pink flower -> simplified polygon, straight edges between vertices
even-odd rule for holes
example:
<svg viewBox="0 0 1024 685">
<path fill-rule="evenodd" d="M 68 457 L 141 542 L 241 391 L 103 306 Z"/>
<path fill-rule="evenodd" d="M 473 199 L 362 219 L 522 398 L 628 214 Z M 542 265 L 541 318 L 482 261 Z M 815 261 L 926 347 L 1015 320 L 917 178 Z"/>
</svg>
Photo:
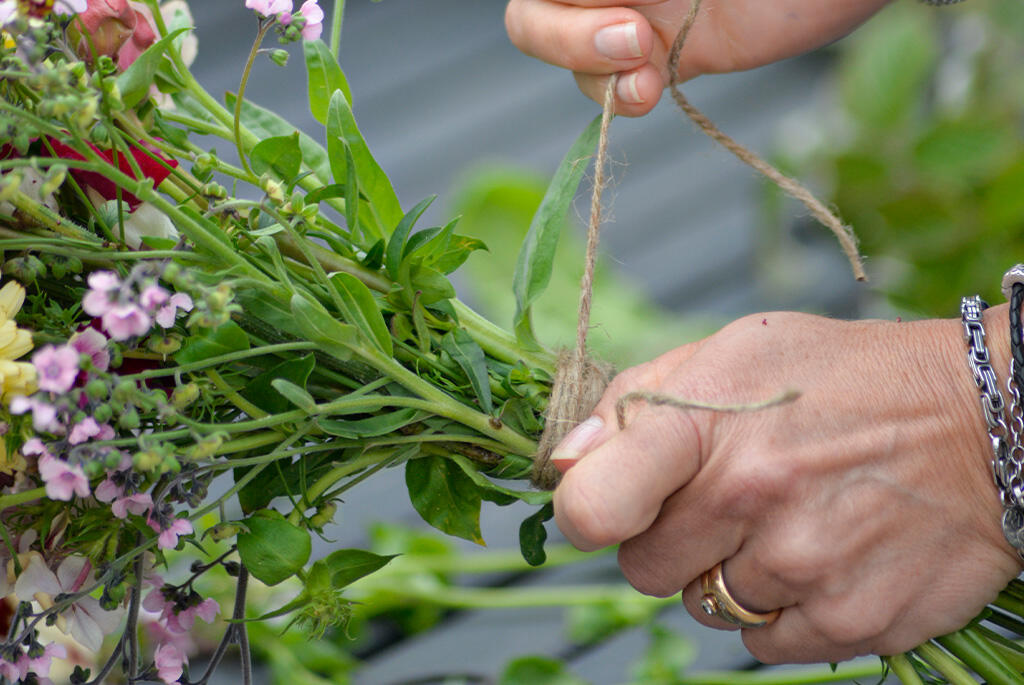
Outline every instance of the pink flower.
<svg viewBox="0 0 1024 685">
<path fill-rule="evenodd" d="M 102 326 L 114 340 L 126 340 L 132 337 L 143 335 L 149 331 L 152 326 L 152 321 L 150 317 L 142 308 L 135 304 L 116 305 L 102 315 Z"/>
<path fill-rule="evenodd" d="M 20 415 L 29 411 L 33 411 L 33 427 L 38 432 L 46 432 L 56 434 L 62 434 L 66 431 L 64 427 L 57 419 L 57 413 L 55 407 L 36 398 L 31 398 L 23 396 L 12 397 L 9 409 L 12 414 Z"/>
<path fill-rule="evenodd" d="M 37 657 L 28 657 L 28 669 L 41 678 L 48 678 L 51 666 L 51 661 L 54 657 L 59 658 L 67 658 L 67 651 L 65 646 L 54 643 L 49 643 L 44 648 L 43 654 Z"/>
<path fill-rule="evenodd" d="M 169 527 L 163 530 L 157 522 L 150 518 L 147 522 L 153 530 L 159 533 L 158 546 L 161 549 L 174 549 L 177 545 L 179 536 L 193 533 L 193 526 L 187 519 L 181 518 L 174 518 L 171 522 Z"/>
<path fill-rule="evenodd" d="M 68 346 L 57 347 L 52 345 L 48 345 L 35 353 L 32 358 L 32 362 L 38 373 L 38 386 L 40 390 L 58 393 L 64 393 L 71 389 L 77 377 L 79 369 L 79 355 L 77 351 Z"/>
<path fill-rule="evenodd" d="M 108 339 L 104 334 L 92 327 L 88 327 L 72 336 L 67 343 L 81 355 L 87 355 L 91 358 L 93 366 L 100 371 L 105 371 L 109 368 L 110 354 L 107 348 Z"/>
<path fill-rule="evenodd" d="M 165 594 L 161 578 L 157 577 L 161 582 L 160 586 L 147 580 L 148 584 L 154 585 L 154 589 L 149 592 L 143 601 L 142 607 L 150 612 L 159 613 L 159 620 L 169 635 L 178 635 L 187 634 L 192 631 L 197 617 L 211 624 L 220 612 L 220 606 L 215 599 L 210 598 L 200 601 L 200 596 L 193 591 L 190 596 L 183 598 L 179 596 L 178 591 L 174 586 L 168 586 L 168 592 Z M 186 604 L 186 608 L 180 607 Z"/>
<path fill-rule="evenodd" d="M 75 14 L 85 12 L 88 6 L 87 0 L 57 0 L 53 8 L 53 11 L 58 14 Z"/>
<path fill-rule="evenodd" d="M 128 512 L 139 516 L 152 507 L 153 503 L 150 493 L 137 493 L 126 496 L 123 488 L 119 486 L 108 476 L 95 490 L 94 495 L 97 500 L 104 502 L 112 502 L 111 506 L 112 512 L 118 519 L 126 519 Z"/>
<path fill-rule="evenodd" d="M 28 664 L 23 653 L 15 662 L 10 662 L 0 658 L 0 676 L 4 677 L 11 682 L 16 683 L 22 682 L 28 674 Z"/>
<path fill-rule="evenodd" d="M 18 15 L 18 6 L 16 0 L 2 0 L 0 3 L 0 28 L 4 27 L 16 19 Z M 0 659 L 0 673 L 2 673 L 3 664 L 4 662 Z"/>
<path fill-rule="evenodd" d="M 55 595 L 63 593 L 75 593 L 94 580 L 91 563 L 84 557 L 74 555 L 63 560 L 55 573 L 48 568 L 41 555 L 32 552 L 30 562 L 19 576 L 15 585 L 15 593 L 21 601 L 35 600 L 49 605 Z M 61 615 L 65 622 L 63 630 L 88 649 L 98 651 L 102 645 L 104 636 L 114 631 L 120 623 L 123 610 L 107 611 L 101 608 L 99 602 L 93 597 L 86 596 L 79 599 Z"/>
<path fill-rule="evenodd" d="M 142 290 L 139 301 L 142 307 L 149 312 L 151 312 L 161 307 L 168 302 L 170 295 L 165 289 L 157 285 L 150 285 Z"/>
<path fill-rule="evenodd" d="M 88 417 L 74 425 L 67 439 L 71 445 L 78 445 L 98 435 L 101 431 L 99 424 L 92 417 Z"/>
<path fill-rule="evenodd" d="M 73 33 L 73 40 L 76 44 L 76 51 L 82 59 L 91 60 L 95 56 L 115 57 L 119 51 L 135 30 L 137 22 L 135 13 L 126 0 L 91 0 L 85 10 L 81 12 L 72 25 Z"/>
<path fill-rule="evenodd" d="M 265 17 L 269 17 L 281 13 L 290 13 L 293 8 L 293 4 L 292 0 L 246 0 L 245 7 L 254 10 Z"/>
<path fill-rule="evenodd" d="M 191 297 L 184 293 L 175 293 L 169 300 L 166 305 L 162 306 L 155 316 L 157 323 L 164 328 L 171 328 L 174 324 L 178 309 L 187 312 L 191 311 L 194 305 Z"/>
<path fill-rule="evenodd" d="M 167 685 L 171 685 L 178 683 L 183 673 L 183 666 L 187 661 L 186 655 L 173 644 L 166 643 L 159 646 L 155 652 L 154 659 L 159 678 Z"/>
<path fill-rule="evenodd" d="M 52 500 L 70 501 L 75 494 L 81 497 L 87 497 L 90 493 L 89 483 L 81 467 L 73 466 L 46 453 L 38 459 L 38 470 L 45 483 L 46 495 Z"/>
<path fill-rule="evenodd" d="M 298 13 L 302 15 L 306 22 L 301 31 L 302 36 L 304 40 L 315 40 L 321 37 L 323 28 L 322 24 L 325 17 L 324 13 L 318 4 L 317 0 L 305 0 Z"/>
<path fill-rule="evenodd" d="M 102 316 L 116 305 L 116 294 L 121 288 L 121 282 L 116 273 L 111 271 L 101 271 L 91 273 L 88 278 L 88 282 L 90 289 L 83 298 L 82 305 L 83 311 L 91 316 L 97 317 Z M 111 299 L 111 294 L 115 295 L 115 299 Z"/>
</svg>

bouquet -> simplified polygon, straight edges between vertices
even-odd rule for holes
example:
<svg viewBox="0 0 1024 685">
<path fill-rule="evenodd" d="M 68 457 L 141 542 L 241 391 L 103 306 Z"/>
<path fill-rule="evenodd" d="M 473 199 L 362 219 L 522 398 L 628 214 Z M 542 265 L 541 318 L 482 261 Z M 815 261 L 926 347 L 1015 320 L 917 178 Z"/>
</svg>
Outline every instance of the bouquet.
<svg viewBox="0 0 1024 685">
<path fill-rule="evenodd" d="M 184 0 L 1 0 L 0 5 L 0 249 L 3 253 L 0 299 L 0 513 L 0 680 L 46 683 L 55 658 L 72 662 L 71 683 L 102 683 L 117 668 L 127 681 L 188 682 L 188 634 L 197 622 L 224 621 L 223 637 L 199 682 L 206 682 L 232 643 L 241 646 L 243 680 L 251 683 L 246 605 L 252 584 L 295 587 L 294 595 L 256 620 L 284 617 L 315 635 L 349 619 L 348 585 L 386 567 L 393 557 L 347 548 L 311 562 L 311 537 L 331 521 L 345 492 L 384 468 L 403 467 L 411 504 L 428 523 L 445 533 L 481 543 L 480 506 L 524 501 L 539 508 L 521 525 L 521 552 L 530 564 L 541 564 L 551 495 L 516 483 L 531 477 L 558 356 L 536 342 L 530 308 L 549 282 L 558 231 L 598 134 L 592 123 L 570 149 L 529 229 L 513 282 L 517 310 L 512 333 L 491 323 L 460 302 L 448 278 L 483 242 L 456 233 L 456 223 L 416 230 L 431 197 L 405 211 L 359 131 L 337 51 L 343 3 L 336 4 L 330 46 L 320 39 L 326 17 L 316 0 L 244 0 L 255 17 L 255 40 L 237 92 L 222 102 L 203 89 L 188 68 L 196 49 Z M 325 128 L 323 144 L 244 97 L 251 66 L 262 54 L 283 65 L 289 53 L 262 46 L 271 33 L 284 42 L 302 41 L 311 115 Z M 996 683 L 990 669 L 1024 662 L 1018 643 L 981 627 L 965 635 L 988 650 L 974 662 L 956 642 L 942 642 L 957 658 L 932 647 L 892 662 L 902 678 L 915 683 L 915 672 L 950 674 L 968 664 Z M 234 583 L 234 606 L 227 610 L 200 590 L 212 575 Z M 215 136 L 238 150 L 237 165 L 199 146 L 197 136 Z M 193 559 L 187 575 L 165 578 L 174 549 Z M 139 641 L 142 620 L 155 638 Z M 1008 628 L 1024 624 L 999 613 Z M 1021 603 L 1012 587 L 1005 600 Z"/>
</svg>

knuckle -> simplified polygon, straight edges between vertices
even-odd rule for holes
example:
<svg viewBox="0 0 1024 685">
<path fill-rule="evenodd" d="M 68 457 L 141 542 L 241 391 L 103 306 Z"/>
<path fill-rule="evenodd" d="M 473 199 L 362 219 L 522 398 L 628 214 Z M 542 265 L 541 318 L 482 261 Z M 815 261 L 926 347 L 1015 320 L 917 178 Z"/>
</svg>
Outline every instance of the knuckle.
<svg viewBox="0 0 1024 685">
<path fill-rule="evenodd" d="M 775 459 L 763 453 L 748 453 L 728 460 L 723 467 L 724 474 L 717 480 L 721 484 L 718 499 L 718 506 L 722 515 L 740 519 L 750 519 L 762 516 L 766 510 L 779 502 L 792 488 L 794 477 L 792 465 L 784 459 Z"/>
<path fill-rule="evenodd" d="M 795 530 L 789 529 L 784 537 L 765 547 L 761 560 L 761 565 L 765 573 L 784 587 L 799 589 L 808 587 L 830 572 L 832 562 L 828 557 L 827 546 L 821 544 L 820 537 L 808 526 L 801 526 Z"/>
<path fill-rule="evenodd" d="M 883 613 L 875 611 L 864 611 L 863 608 L 846 606 L 824 611 L 809 612 L 808 621 L 826 643 L 835 648 L 855 651 L 858 645 L 877 641 L 890 625 L 889 617 Z"/>
<path fill-rule="evenodd" d="M 618 554 L 618 562 L 623 575 L 632 587 L 642 594 L 657 597 L 669 597 L 680 591 L 679 582 L 670 576 L 672 565 L 659 561 L 658 557 L 647 547 L 627 541 L 621 545 Z"/>
<path fill-rule="evenodd" d="M 556 492 L 555 507 L 560 519 L 581 539 L 592 546 L 603 547 L 617 543 L 630 536 L 622 528 L 620 521 L 621 517 L 616 517 L 589 486 L 588 482 L 574 476 L 575 471 L 570 470 L 564 476 Z"/>
</svg>

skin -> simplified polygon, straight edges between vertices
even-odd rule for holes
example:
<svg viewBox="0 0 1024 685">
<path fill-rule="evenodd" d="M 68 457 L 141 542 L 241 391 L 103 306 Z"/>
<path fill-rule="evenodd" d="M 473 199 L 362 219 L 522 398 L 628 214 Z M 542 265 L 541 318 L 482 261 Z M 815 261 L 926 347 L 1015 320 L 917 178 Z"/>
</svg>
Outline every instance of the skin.
<svg viewBox="0 0 1024 685">
<path fill-rule="evenodd" d="M 607 75 L 620 73 L 616 114 L 631 116 L 647 114 L 657 103 L 668 80 L 667 55 L 690 5 L 688 0 L 510 0 L 506 13 L 506 26 L 512 42 L 525 53 L 574 72 L 580 90 L 597 102 L 602 102 Z M 749 69 L 812 50 L 845 35 L 885 5 L 889 0 L 706 0 L 680 57 L 680 76 L 684 81 L 699 75 Z M 594 38 L 603 27 L 635 23 L 640 56 L 623 59 L 609 59 L 598 51 Z M 630 77 L 635 75 L 635 91 L 643 101 L 635 104 L 622 97 Z"/>
<path fill-rule="evenodd" d="M 958 320 L 844 322 L 783 311 L 745 317 L 712 336 L 621 373 L 608 388 L 593 417 L 570 434 L 552 456 L 564 476 L 554 496 L 556 523 L 574 546 L 587 551 L 619 543 L 619 563 L 628 581 L 641 592 L 665 597 L 683 590 L 684 605 L 698 621 L 723 630 L 733 626 L 700 610 L 700 575 L 723 560 L 726 585 L 739 604 L 755 611 L 783 610 L 774 625 L 743 630 L 743 641 L 754 656 L 767 663 L 838 661 L 869 653 L 895 654 L 965 625 L 1022 569 L 1017 556 L 1000 533 L 1001 504 L 990 472 L 991 449 Z M 617 113 L 636 116 L 653 109 L 668 81 L 665 59 L 690 0 L 510 0 L 505 17 L 510 38 L 523 52 L 573 71 L 581 91 L 601 102 L 608 74 L 619 73 Z M 810 50 L 844 35 L 885 5 L 887 0 L 706 0 L 681 56 L 680 78 L 750 68 Z M 615 405 L 623 394 L 640 390 L 709 403 L 732 404 L 763 401 L 788 388 L 802 393 L 796 402 L 755 412 L 719 413 L 631 404 L 625 429 L 617 427 Z M 1007 305 L 987 310 L 988 345 L 1003 388 L 1009 360 Z M 627 59 L 609 59 L 597 50 L 601 29 L 630 24 Z"/>
</svg>

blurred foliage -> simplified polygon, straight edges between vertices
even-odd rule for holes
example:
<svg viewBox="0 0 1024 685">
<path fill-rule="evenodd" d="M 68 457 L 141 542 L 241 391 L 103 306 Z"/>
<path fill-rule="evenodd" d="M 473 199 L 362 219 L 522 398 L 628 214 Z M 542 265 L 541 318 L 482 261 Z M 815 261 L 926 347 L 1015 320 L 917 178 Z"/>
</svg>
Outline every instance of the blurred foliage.
<svg viewBox="0 0 1024 685">
<path fill-rule="evenodd" d="M 537 175 L 507 167 L 486 167 L 471 170 L 455 193 L 450 213 L 461 215 L 459 230 L 465 235 L 480 239 L 488 246 L 488 252 L 478 252 L 460 269 L 458 286 L 461 298 L 491 320 L 510 327 L 516 302 L 509 295 L 518 252 L 532 218 L 544 195 L 547 180 Z M 648 360 L 675 347 L 702 337 L 712 330 L 708 322 L 683 320 L 677 315 L 659 308 L 636 286 L 625 281 L 600 257 L 595 275 L 592 321 L 588 344 L 594 355 L 621 368 Z M 534 327 L 544 344 L 554 347 L 571 347 L 575 344 L 576 324 L 585 247 L 583 232 L 579 226 L 571 226 L 581 230 L 564 230 L 555 257 L 555 267 L 548 289 L 534 307 Z"/>
<path fill-rule="evenodd" d="M 919 315 L 951 315 L 962 295 L 980 292 L 992 302 L 1000 301 L 999 282 L 1004 269 L 1024 259 L 1024 84 L 1019 68 L 1024 61 L 1024 4 L 1017 0 L 976 0 L 953 7 L 935 8 L 912 2 L 896 2 L 839 45 L 835 84 L 837 111 L 816 118 L 820 130 L 807 132 L 807 139 L 819 138 L 810 153 L 790 150 L 785 163 L 802 176 L 829 180 L 828 198 L 858 233 L 874 284 L 899 309 Z"/>
</svg>

